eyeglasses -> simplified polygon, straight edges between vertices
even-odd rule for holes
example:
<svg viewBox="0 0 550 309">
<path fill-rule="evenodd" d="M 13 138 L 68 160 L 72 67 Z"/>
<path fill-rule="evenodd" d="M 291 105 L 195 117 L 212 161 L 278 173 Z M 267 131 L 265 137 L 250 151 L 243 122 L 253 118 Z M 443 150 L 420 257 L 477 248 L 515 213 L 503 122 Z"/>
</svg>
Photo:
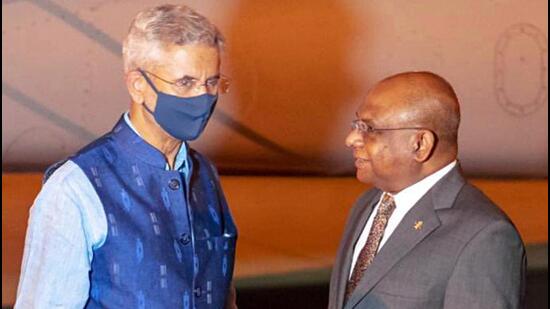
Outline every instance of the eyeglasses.
<svg viewBox="0 0 550 309">
<path fill-rule="evenodd" d="M 190 93 L 194 90 L 200 90 L 203 86 L 208 93 L 212 94 L 217 93 L 225 94 L 229 91 L 230 79 L 226 76 L 222 75 L 214 77 L 207 79 L 203 84 L 197 79 L 188 76 L 174 81 L 170 81 L 148 71 L 142 69 L 138 69 L 143 73 L 146 73 L 158 79 L 175 87 L 179 93 L 186 94 Z"/>
<path fill-rule="evenodd" d="M 352 121 L 351 125 L 351 129 L 353 130 L 357 130 L 361 133 L 366 135 L 369 134 L 380 131 L 386 131 L 407 130 L 427 130 L 431 132 L 433 132 L 432 130 L 424 127 L 413 127 L 391 128 L 376 128 L 372 126 L 367 124 L 364 120 L 360 119 L 357 119 Z"/>
</svg>

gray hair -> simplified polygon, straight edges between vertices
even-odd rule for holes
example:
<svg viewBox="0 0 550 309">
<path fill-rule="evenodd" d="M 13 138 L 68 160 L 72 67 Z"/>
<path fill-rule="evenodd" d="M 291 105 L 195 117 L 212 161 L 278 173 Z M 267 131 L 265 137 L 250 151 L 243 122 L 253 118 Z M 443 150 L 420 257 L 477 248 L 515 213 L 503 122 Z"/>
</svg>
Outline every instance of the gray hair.
<svg viewBox="0 0 550 309">
<path fill-rule="evenodd" d="M 142 11 L 136 15 L 131 25 L 127 36 L 123 44 L 123 54 L 124 68 L 125 74 L 142 66 L 147 66 L 159 59 L 161 51 L 169 45 L 177 45 L 200 44 L 217 48 L 220 52 L 224 44 L 224 38 L 216 26 L 211 23 L 208 19 L 186 6 L 182 5 L 162 5 Z"/>
</svg>

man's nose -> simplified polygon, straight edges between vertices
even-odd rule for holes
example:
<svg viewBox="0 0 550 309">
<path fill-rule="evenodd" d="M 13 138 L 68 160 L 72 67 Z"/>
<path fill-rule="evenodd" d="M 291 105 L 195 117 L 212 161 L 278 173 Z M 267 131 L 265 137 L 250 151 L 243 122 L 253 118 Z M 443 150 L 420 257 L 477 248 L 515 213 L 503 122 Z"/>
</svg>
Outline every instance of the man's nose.
<svg viewBox="0 0 550 309">
<path fill-rule="evenodd" d="M 208 92 L 208 89 L 206 83 L 198 83 L 194 85 L 192 91 L 193 89 L 194 95 L 200 95 L 204 94 Z"/>
<path fill-rule="evenodd" d="M 362 134 L 356 129 L 354 129 L 350 131 L 345 140 L 345 145 L 350 148 L 354 147 L 358 147 L 364 145 L 364 142 Z"/>
</svg>

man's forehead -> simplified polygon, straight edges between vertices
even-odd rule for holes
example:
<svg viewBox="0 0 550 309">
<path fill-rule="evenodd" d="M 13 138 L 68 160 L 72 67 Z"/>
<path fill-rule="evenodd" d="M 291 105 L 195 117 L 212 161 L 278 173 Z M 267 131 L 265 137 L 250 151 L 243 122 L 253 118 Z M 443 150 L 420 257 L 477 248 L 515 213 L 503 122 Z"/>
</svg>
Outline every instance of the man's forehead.
<svg viewBox="0 0 550 309">
<path fill-rule="evenodd" d="M 396 93 L 386 91 L 380 92 L 371 92 L 365 97 L 365 99 L 359 107 L 356 113 L 356 117 L 364 120 L 368 120 L 373 123 L 378 123 L 401 122 L 402 120 L 410 118 L 409 115 L 411 111 L 410 105 L 406 103 L 405 98 Z"/>
<path fill-rule="evenodd" d="M 216 48 L 207 46 L 187 45 L 180 46 L 174 45 L 162 51 L 161 56 L 155 61 L 158 69 L 165 72 L 175 78 L 180 78 L 187 76 L 199 79 L 203 77 L 207 78 L 219 74 L 220 59 L 218 50 Z"/>
</svg>

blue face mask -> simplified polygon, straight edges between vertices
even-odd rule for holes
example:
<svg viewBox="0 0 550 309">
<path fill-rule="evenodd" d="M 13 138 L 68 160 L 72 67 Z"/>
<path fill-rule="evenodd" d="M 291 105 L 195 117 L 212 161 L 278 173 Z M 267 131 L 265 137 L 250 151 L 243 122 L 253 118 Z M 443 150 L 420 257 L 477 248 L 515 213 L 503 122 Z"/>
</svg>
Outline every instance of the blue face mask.
<svg viewBox="0 0 550 309">
<path fill-rule="evenodd" d="M 157 95 L 156 107 L 154 112 L 144 103 L 146 110 L 153 115 L 157 123 L 168 133 L 175 138 L 185 141 L 189 141 L 197 139 L 204 129 L 212 113 L 217 102 L 217 95 L 205 94 L 193 97 L 185 98 L 159 92 L 151 81 L 144 72 L 140 70 L 140 72 Z"/>
</svg>

